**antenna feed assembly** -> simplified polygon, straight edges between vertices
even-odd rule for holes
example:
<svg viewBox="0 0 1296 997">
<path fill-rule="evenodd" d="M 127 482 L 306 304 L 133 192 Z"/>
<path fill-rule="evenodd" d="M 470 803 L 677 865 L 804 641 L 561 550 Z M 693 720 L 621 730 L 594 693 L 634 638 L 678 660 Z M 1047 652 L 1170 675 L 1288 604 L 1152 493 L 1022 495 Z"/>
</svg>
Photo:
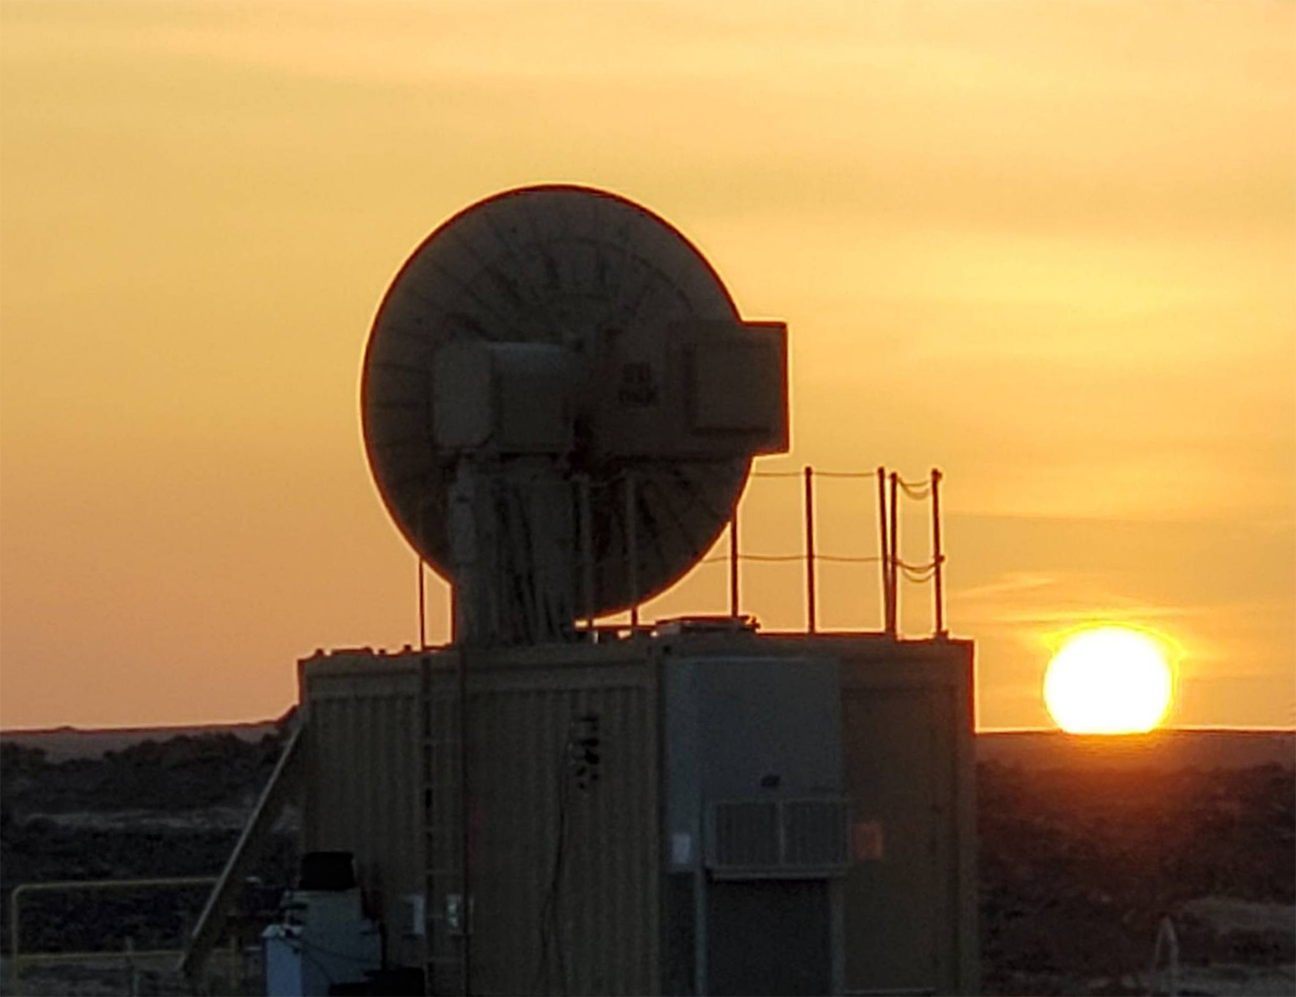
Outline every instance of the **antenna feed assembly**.
<svg viewBox="0 0 1296 997">
<path fill-rule="evenodd" d="M 785 452 L 788 446 L 786 324 L 743 321 L 718 275 L 683 235 L 653 213 L 611 193 L 578 186 L 536 186 L 507 191 L 470 206 L 433 231 L 402 267 L 381 304 L 367 344 L 362 381 L 362 419 L 369 462 L 383 500 L 408 542 L 456 588 L 455 640 L 471 643 L 530 643 L 570 639 L 576 618 L 619 611 L 664 590 L 703 556 L 729 520 L 755 455 Z"/>
</svg>

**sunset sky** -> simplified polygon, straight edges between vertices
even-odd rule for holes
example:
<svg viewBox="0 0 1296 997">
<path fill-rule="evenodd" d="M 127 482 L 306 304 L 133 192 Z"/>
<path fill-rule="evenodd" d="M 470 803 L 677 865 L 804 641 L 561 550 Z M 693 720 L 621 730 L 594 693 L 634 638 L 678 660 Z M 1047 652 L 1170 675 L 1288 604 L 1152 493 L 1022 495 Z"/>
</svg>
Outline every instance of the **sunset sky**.
<svg viewBox="0 0 1296 997">
<path fill-rule="evenodd" d="M 984 726 L 1048 726 L 1039 684 L 1058 635 L 1088 622 L 1120 621 L 1159 631 L 1179 647 L 1176 725 L 1296 725 L 1296 4 L 1252 2 L 673 3 L 5 3 L 0 4 L 0 726 L 139 725 L 265 719 L 295 701 L 295 661 L 318 647 L 396 646 L 417 640 L 414 557 L 388 521 L 366 467 L 357 412 L 360 359 L 373 314 L 395 271 L 421 239 L 452 212 L 501 189 L 543 181 L 572 181 L 615 190 L 668 218 L 709 257 L 747 317 L 786 319 L 791 343 L 793 451 L 761 468 L 944 470 L 950 629 L 977 641 L 980 721 Z M 758 478 L 743 505 L 743 545 L 756 553 L 801 550 L 797 482 Z M 821 486 L 821 551 L 874 554 L 873 485 L 837 479 Z M 878 627 L 876 566 L 823 566 L 821 626 Z M 744 571 L 745 607 L 771 629 L 802 625 L 800 567 L 754 564 Z M 709 564 L 648 613 L 723 612 L 725 569 Z M 903 588 L 906 632 L 930 631 L 928 590 Z M 911 561 L 926 556 L 924 510 L 913 506 L 901 533 Z M 445 588 L 430 595 L 431 635 L 446 637 Z"/>
</svg>

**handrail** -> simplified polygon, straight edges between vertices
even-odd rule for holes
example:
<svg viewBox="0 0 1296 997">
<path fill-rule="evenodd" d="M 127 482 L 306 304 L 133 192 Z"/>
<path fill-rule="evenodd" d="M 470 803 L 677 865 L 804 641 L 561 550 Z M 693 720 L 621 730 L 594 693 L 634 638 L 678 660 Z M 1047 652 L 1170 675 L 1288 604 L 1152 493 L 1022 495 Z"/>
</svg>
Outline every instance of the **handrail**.
<svg viewBox="0 0 1296 997">
<path fill-rule="evenodd" d="M 10 924 L 11 993 L 16 991 L 23 960 L 48 959 L 53 956 L 81 956 L 85 959 L 95 955 L 105 958 L 121 955 L 108 949 L 100 953 L 31 953 L 24 955 L 21 951 L 21 899 L 29 893 L 74 890 L 135 889 L 193 886 L 209 886 L 217 883 L 217 876 L 199 877 L 174 877 L 133 879 L 69 880 L 19 884 L 11 891 Z M 152 953 L 135 953 L 136 957 Z M 65 958 L 61 961 L 77 961 Z"/>
<path fill-rule="evenodd" d="M 743 562 L 805 562 L 806 634 L 818 632 L 818 592 L 817 563 L 881 563 L 882 631 L 893 638 L 899 638 L 899 578 L 918 583 L 933 581 L 933 638 L 947 638 L 944 605 L 944 566 L 946 558 L 942 548 L 940 490 L 943 473 L 934 467 L 926 479 L 911 482 L 879 465 L 873 473 L 845 471 L 824 472 L 806 464 L 801 471 L 752 471 L 752 478 L 802 478 L 802 513 L 804 521 L 804 547 L 802 553 L 743 553 L 738 546 L 738 519 L 741 499 L 735 504 L 728 521 L 729 554 L 701 558 L 698 564 L 729 562 L 729 614 L 739 615 L 739 565 Z M 817 548 L 815 481 L 820 478 L 865 480 L 876 476 L 879 547 L 877 556 L 851 556 L 821 553 Z M 931 560 L 912 565 L 901 559 L 898 538 L 900 520 L 898 511 L 901 497 L 930 502 L 931 512 L 930 539 L 932 547 Z M 632 614 L 632 630 L 637 622 Z"/>
<path fill-rule="evenodd" d="M 191 978 L 198 974 L 207 955 L 214 946 L 224 922 L 226 910 L 233 897 L 234 891 L 267 837 L 274 820 L 282 809 L 299 769 L 300 747 L 306 727 L 304 718 L 299 718 L 220 876 L 215 879 L 212 890 L 187 943 L 187 948 L 177 968 L 186 976 Z"/>
</svg>

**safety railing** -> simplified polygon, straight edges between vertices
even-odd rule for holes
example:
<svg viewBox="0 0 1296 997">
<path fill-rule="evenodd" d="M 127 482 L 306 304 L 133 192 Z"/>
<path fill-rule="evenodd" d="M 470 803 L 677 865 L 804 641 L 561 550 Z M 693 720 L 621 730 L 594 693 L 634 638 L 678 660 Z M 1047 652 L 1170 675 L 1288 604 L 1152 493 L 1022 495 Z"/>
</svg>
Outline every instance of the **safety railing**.
<svg viewBox="0 0 1296 997">
<path fill-rule="evenodd" d="M 700 564 L 728 564 L 728 613 L 733 618 L 744 617 L 741 593 L 741 564 L 801 563 L 804 568 L 805 632 L 819 633 L 819 564 L 879 564 L 880 574 L 882 632 L 894 637 L 900 637 L 900 579 L 917 584 L 932 583 L 933 636 L 947 637 L 944 601 L 944 564 L 940 504 L 941 471 L 933 468 L 926 480 L 908 481 L 880 466 L 874 471 L 822 471 L 807 465 L 800 470 L 753 472 L 753 479 L 800 479 L 804 535 L 802 551 L 783 553 L 753 552 L 741 549 L 739 537 L 739 505 L 735 509 L 726 530 L 728 537 L 727 552 L 705 558 Z M 876 479 L 877 554 L 863 556 L 826 553 L 819 549 L 816 519 L 816 487 L 819 479 Z M 899 544 L 899 510 L 901 498 L 930 502 L 930 557 L 921 563 L 911 563 L 901 558 Z"/>
<path fill-rule="evenodd" d="M 33 965 L 94 965 L 117 961 L 121 963 L 129 975 L 128 992 L 138 993 L 140 971 L 145 963 L 165 961 L 169 969 L 183 953 L 183 949 L 136 949 L 132 938 L 126 938 L 121 949 L 103 949 L 91 951 L 22 951 L 22 903 L 33 894 L 56 892 L 164 889 L 211 887 L 217 878 L 208 876 L 133 879 L 75 880 L 20 884 L 13 889 L 10 899 L 10 943 L 6 993 L 20 994 L 24 969 Z M 229 992 L 234 994 L 240 990 L 243 954 L 232 935 L 225 955 Z"/>
<path fill-rule="evenodd" d="M 880 466 L 874 472 L 818 471 L 808 464 L 799 471 L 755 471 L 754 478 L 801 478 L 804 531 L 804 547 L 801 553 L 765 554 L 741 551 L 739 539 L 739 514 L 737 506 L 728 525 L 729 553 L 705 559 L 704 564 L 725 561 L 729 564 L 729 612 L 734 618 L 742 615 L 740 568 L 741 562 L 803 562 L 807 633 L 818 632 L 818 562 L 841 563 L 878 563 L 880 567 L 884 632 L 894 637 L 899 637 L 899 578 L 916 583 L 933 582 L 933 636 L 946 637 L 944 605 L 944 554 L 942 548 L 940 508 L 941 471 L 933 468 L 928 479 L 910 482 Z M 821 553 L 817 548 L 815 510 L 815 479 L 877 479 L 878 555 L 852 556 Z M 907 563 L 899 555 L 899 498 L 930 500 L 931 518 L 930 538 L 932 546 L 930 560 L 917 564 Z"/>
<path fill-rule="evenodd" d="M 871 471 L 819 470 L 807 464 L 798 470 L 754 470 L 752 479 L 802 479 L 801 502 L 804 536 L 801 552 L 775 553 L 744 551 L 740 543 L 739 510 L 748 493 L 736 504 L 727 527 L 728 552 L 703 558 L 698 565 L 728 563 L 728 617 L 743 618 L 742 564 L 796 562 L 804 564 L 805 632 L 819 633 L 819 563 L 880 565 L 883 633 L 900 638 L 900 579 L 917 584 L 932 584 L 932 636 L 946 638 L 944 571 L 946 556 L 943 549 L 940 492 L 943 473 L 933 467 L 926 478 L 910 481 L 881 466 Z M 875 479 L 878 546 L 876 555 L 858 556 L 819 551 L 816 530 L 816 487 L 820 479 Z M 908 562 L 900 555 L 900 506 L 902 498 L 930 503 L 930 556 L 917 563 Z M 632 593 L 638 589 L 638 549 L 635 475 L 628 473 L 609 483 L 624 490 L 626 571 Z M 600 624 L 593 618 L 581 618 L 579 629 L 622 636 L 653 627 L 650 621 L 641 621 L 641 599 L 633 600 L 628 611 L 628 626 L 622 623 Z M 418 607 L 419 647 L 427 648 L 425 575 L 428 567 L 418 559 Z M 588 557 L 583 560 L 583 589 L 591 603 L 593 565 Z M 593 549 L 588 533 L 590 517 L 588 511 L 580 517 L 582 528 L 580 550 Z M 583 505 L 590 504 L 586 493 Z"/>
</svg>

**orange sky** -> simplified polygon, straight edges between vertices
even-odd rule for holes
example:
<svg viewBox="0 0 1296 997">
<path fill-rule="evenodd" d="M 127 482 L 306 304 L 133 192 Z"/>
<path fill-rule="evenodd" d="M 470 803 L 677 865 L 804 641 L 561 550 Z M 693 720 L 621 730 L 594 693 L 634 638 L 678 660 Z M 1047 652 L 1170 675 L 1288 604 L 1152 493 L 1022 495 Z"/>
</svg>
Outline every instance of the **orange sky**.
<svg viewBox="0 0 1296 997">
<path fill-rule="evenodd" d="M 684 231 L 717 267 L 747 318 L 786 318 L 792 343 L 794 453 L 765 467 L 945 469 L 950 626 L 978 641 L 981 722 L 990 726 L 1047 724 L 1038 689 L 1053 636 L 1087 620 L 1122 620 L 1160 630 L 1183 649 L 1174 723 L 1296 725 L 1296 5 L 1260 2 L 731 4 L 7 3 L 0 4 L 0 723 L 4 726 L 170 724 L 277 715 L 295 698 L 294 660 L 321 646 L 398 645 L 416 639 L 413 561 L 376 498 L 360 444 L 357 390 L 362 345 L 383 290 L 412 248 L 449 213 L 502 188 L 557 179 L 611 188 L 657 211 Z M 771 478 L 750 486 L 743 535 L 751 551 L 799 550 L 795 485 Z M 876 541 L 870 490 L 823 484 L 821 550 L 870 554 Z M 876 568 L 823 567 L 822 625 L 877 626 Z M 771 628 L 802 622 L 799 568 L 752 565 L 744 579 L 752 610 Z M 708 564 L 656 610 L 717 612 L 725 606 L 724 568 Z M 906 627 L 917 635 L 931 626 L 926 591 L 906 587 Z M 444 591 L 434 592 L 433 635 L 445 635 Z M 921 519 L 910 520 L 913 561 L 925 553 Z"/>
</svg>

